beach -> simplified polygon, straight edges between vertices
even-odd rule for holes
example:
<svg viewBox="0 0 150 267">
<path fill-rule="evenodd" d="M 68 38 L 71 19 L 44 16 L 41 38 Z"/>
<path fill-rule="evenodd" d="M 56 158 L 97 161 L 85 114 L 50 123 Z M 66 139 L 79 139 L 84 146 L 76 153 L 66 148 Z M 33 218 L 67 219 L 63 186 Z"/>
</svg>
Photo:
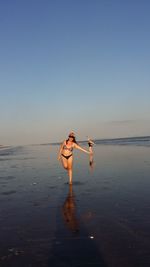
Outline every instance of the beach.
<svg viewBox="0 0 150 267">
<path fill-rule="evenodd" d="M 150 243 L 150 196 L 149 192 L 150 182 L 149 178 L 150 168 L 150 146 L 146 145 L 140 145 L 131 143 L 121 144 L 101 144 L 97 143 L 94 147 L 94 164 L 92 168 L 89 164 L 89 156 L 79 151 L 74 151 L 73 178 L 73 185 L 69 187 L 67 174 L 58 161 L 57 157 L 59 145 L 41 145 L 12 147 L 0 150 L 0 262 L 0 266 L 9 267 L 47 267 L 51 266 L 74 267 L 96 266 L 105 267 L 150 267 L 150 257 L 149 253 Z M 88 148 L 86 143 L 81 144 L 84 148 Z"/>
</svg>

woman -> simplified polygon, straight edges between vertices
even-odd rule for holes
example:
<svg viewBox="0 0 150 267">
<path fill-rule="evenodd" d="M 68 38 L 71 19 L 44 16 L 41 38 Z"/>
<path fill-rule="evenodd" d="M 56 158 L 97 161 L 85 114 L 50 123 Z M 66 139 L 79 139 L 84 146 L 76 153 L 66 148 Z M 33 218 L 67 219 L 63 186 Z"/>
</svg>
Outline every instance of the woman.
<svg viewBox="0 0 150 267">
<path fill-rule="evenodd" d="M 88 154 L 92 154 L 92 152 L 84 149 L 80 146 L 77 144 L 75 136 L 73 132 L 71 132 L 68 137 L 68 139 L 63 142 L 60 147 L 58 156 L 58 160 L 62 159 L 61 160 L 62 164 L 64 168 L 68 171 L 69 179 L 69 184 L 72 184 L 72 174 L 73 156 L 73 149 L 75 148 L 80 150 Z"/>
</svg>

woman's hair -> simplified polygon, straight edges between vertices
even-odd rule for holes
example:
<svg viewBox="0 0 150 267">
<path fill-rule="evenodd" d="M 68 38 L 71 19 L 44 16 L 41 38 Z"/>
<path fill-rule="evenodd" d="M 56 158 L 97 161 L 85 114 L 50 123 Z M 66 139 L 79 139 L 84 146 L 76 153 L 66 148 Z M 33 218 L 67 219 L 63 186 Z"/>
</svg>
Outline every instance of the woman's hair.
<svg viewBox="0 0 150 267">
<path fill-rule="evenodd" d="M 70 134 L 69 133 L 68 139 L 66 140 L 66 144 L 69 140 L 69 137 L 72 137 L 73 138 L 73 142 L 77 144 L 77 142 L 75 136 L 76 135 Z"/>
</svg>

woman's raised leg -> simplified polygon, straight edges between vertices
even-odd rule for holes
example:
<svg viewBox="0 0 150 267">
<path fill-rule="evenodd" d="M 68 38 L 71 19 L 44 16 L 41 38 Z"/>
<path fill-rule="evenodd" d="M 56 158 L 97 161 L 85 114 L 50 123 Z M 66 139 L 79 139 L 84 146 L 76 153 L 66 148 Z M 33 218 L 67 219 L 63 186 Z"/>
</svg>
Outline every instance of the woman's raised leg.
<svg viewBox="0 0 150 267">
<path fill-rule="evenodd" d="M 68 167 L 68 160 L 62 156 L 61 157 L 61 161 L 63 166 L 67 171 Z"/>
</svg>

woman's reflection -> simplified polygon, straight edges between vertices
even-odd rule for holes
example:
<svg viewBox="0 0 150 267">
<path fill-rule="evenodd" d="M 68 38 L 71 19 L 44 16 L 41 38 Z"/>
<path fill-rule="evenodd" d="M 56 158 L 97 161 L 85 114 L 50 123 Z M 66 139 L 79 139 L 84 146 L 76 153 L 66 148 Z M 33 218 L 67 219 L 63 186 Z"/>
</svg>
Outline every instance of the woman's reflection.
<svg viewBox="0 0 150 267">
<path fill-rule="evenodd" d="M 93 155 L 90 155 L 89 164 L 91 170 L 93 170 L 94 166 L 94 162 Z"/>
<path fill-rule="evenodd" d="M 75 233 L 78 233 L 79 231 L 79 225 L 78 220 L 76 214 L 76 209 L 75 196 L 74 196 L 72 184 L 70 184 L 69 187 L 69 192 L 65 201 L 63 205 L 63 208 L 62 208 L 64 220 L 69 230 L 70 230 Z"/>
</svg>

